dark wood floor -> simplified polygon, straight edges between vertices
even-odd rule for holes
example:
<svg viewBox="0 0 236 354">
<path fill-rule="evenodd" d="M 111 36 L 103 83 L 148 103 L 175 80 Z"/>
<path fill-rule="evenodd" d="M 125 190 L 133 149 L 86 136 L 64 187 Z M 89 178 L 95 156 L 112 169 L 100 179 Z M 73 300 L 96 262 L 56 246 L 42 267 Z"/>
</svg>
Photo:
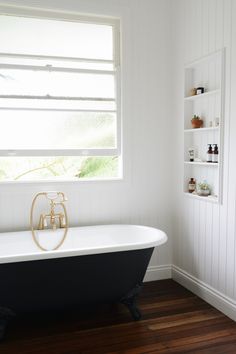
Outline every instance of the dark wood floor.
<svg viewBox="0 0 236 354">
<path fill-rule="evenodd" d="M 88 313 L 65 313 L 43 316 L 15 319 L 11 324 L 4 342 L 0 344 L 0 354 L 11 353 L 47 353 L 54 354 L 103 353 L 110 353 L 114 354 L 121 353 L 167 353 L 228 354 L 236 354 L 236 323 L 231 320 L 199 298 L 176 283 L 172 279 L 145 284 L 139 300 L 139 305 L 142 312 L 142 320 L 137 322 L 132 321 L 128 312 L 122 305 L 105 306 Z"/>
</svg>

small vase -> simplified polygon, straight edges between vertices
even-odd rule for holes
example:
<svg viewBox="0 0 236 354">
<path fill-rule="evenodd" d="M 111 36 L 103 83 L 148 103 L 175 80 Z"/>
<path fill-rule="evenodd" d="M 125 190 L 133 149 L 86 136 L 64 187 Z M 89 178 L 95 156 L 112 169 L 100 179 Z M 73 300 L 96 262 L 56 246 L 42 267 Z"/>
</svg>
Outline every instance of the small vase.
<svg viewBox="0 0 236 354">
<path fill-rule="evenodd" d="M 203 190 L 202 189 L 198 191 L 198 194 L 201 196 L 209 196 L 210 194 L 210 190 L 209 189 Z"/>
<path fill-rule="evenodd" d="M 203 124 L 203 120 L 199 119 L 192 119 L 191 121 L 192 127 L 193 129 L 200 128 L 201 128 Z"/>
</svg>

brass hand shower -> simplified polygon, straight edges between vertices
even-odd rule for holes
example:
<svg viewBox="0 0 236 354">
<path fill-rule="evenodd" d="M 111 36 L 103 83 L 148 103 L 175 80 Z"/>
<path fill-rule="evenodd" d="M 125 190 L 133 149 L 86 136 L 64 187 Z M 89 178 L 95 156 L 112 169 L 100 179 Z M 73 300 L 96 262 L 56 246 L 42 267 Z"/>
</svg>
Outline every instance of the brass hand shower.
<svg viewBox="0 0 236 354">
<path fill-rule="evenodd" d="M 38 226 L 37 230 L 43 230 L 47 228 L 48 224 L 48 219 L 53 231 L 57 231 L 57 220 L 60 228 L 64 229 L 64 233 L 62 238 L 59 242 L 56 247 L 51 250 L 57 250 L 64 242 L 67 235 L 68 227 L 68 218 L 66 208 L 64 204 L 67 199 L 66 198 L 63 192 L 59 192 L 55 191 L 51 192 L 41 192 L 36 194 L 32 202 L 30 216 L 30 225 L 33 239 L 37 246 L 44 251 L 48 250 L 42 246 L 38 240 L 36 236 L 35 230 L 33 224 L 34 210 L 37 199 L 41 196 L 45 196 L 49 200 L 50 204 L 50 212 L 45 214 L 40 214 Z M 62 208 L 63 212 L 55 212 L 55 208 L 59 205 Z"/>
</svg>

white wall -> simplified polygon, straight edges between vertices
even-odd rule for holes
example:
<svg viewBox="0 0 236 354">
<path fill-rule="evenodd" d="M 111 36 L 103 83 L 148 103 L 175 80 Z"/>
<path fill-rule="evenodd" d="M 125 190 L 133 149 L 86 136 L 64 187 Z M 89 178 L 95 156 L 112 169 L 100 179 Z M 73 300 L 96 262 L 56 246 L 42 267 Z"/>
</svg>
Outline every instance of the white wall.
<svg viewBox="0 0 236 354">
<path fill-rule="evenodd" d="M 173 238 L 173 264 L 179 268 L 174 269 L 174 277 L 191 286 L 191 282 L 204 292 L 207 288 L 221 299 L 225 298 L 235 313 L 234 318 L 236 319 L 236 229 L 235 221 L 236 213 L 236 168 L 235 164 L 236 140 L 236 27 L 236 2 L 232 0 L 179 0 L 172 2 L 173 44 L 173 81 L 174 87 L 173 102 L 174 132 L 173 139 L 175 148 L 174 171 L 177 171 L 174 178 L 176 189 L 174 211 L 175 209 L 174 222 L 176 226 Z M 183 197 L 182 188 L 183 156 L 183 67 L 185 62 L 189 62 L 193 60 L 222 48 L 226 47 L 226 88 L 224 156 L 223 205 L 218 205 Z"/>
<path fill-rule="evenodd" d="M 120 17 L 122 26 L 122 71 L 123 123 L 124 169 L 124 180 L 115 182 L 86 182 L 66 184 L 59 183 L 55 185 L 51 184 L 24 183 L 20 184 L 0 185 L 0 231 L 24 229 L 29 228 L 29 214 L 31 202 L 34 194 L 38 191 L 56 189 L 64 191 L 69 199 L 68 208 L 71 225 L 82 225 L 108 223 L 131 223 L 155 226 L 166 231 L 170 237 L 171 234 L 170 193 L 170 163 L 167 157 L 171 147 L 167 137 L 169 133 L 170 121 L 169 91 L 170 83 L 170 29 L 169 24 L 170 4 L 169 0 L 103 0 L 44 0 L 40 1 L 30 0 L 7 1 L 1 3 L 7 5 L 14 4 L 60 10 Z M 153 266 L 171 263 L 170 256 L 170 244 L 159 247 L 159 252 L 154 254 L 152 261 Z"/>
</svg>

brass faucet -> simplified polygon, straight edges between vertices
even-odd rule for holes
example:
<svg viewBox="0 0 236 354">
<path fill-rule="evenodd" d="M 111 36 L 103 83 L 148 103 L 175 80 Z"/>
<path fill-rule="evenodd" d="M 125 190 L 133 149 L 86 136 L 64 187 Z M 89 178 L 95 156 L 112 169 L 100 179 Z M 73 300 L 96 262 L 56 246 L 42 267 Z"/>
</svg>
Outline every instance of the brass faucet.
<svg viewBox="0 0 236 354">
<path fill-rule="evenodd" d="M 65 197 L 64 193 L 60 192 L 48 192 L 47 194 L 46 192 L 46 196 L 50 201 L 50 213 L 46 214 L 41 214 L 40 217 L 38 226 L 38 230 L 43 230 L 47 228 L 48 227 L 48 223 L 47 219 L 49 219 L 52 229 L 55 230 L 57 229 L 57 222 L 56 222 L 58 219 L 58 227 L 61 228 L 66 228 L 67 224 L 66 223 L 66 218 L 65 213 L 59 212 L 61 213 L 55 213 L 55 209 L 56 205 L 63 205 L 64 207 L 64 203 L 67 199 Z M 55 201 L 53 200 L 58 199 L 58 197 L 62 197 L 60 201 Z M 58 194 L 53 194 L 53 193 L 57 193 Z"/>
<path fill-rule="evenodd" d="M 37 230 L 43 230 L 48 229 L 48 223 L 50 224 L 53 231 L 56 231 L 58 227 L 64 229 L 64 234 L 61 240 L 58 244 L 54 249 L 55 250 L 61 246 L 65 239 L 67 234 L 68 228 L 68 220 L 66 208 L 64 204 L 67 200 L 63 192 L 52 191 L 54 192 L 41 192 L 36 195 L 33 200 L 31 208 L 30 219 L 30 223 L 33 239 L 34 241 L 41 250 L 47 250 L 43 247 L 42 247 L 37 238 L 33 224 L 34 209 L 36 201 L 40 196 L 45 196 L 49 200 L 50 204 L 50 212 L 46 214 L 44 213 L 40 214 Z M 61 206 L 62 210 L 61 212 L 55 212 L 56 206 Z"/>
</svg>

